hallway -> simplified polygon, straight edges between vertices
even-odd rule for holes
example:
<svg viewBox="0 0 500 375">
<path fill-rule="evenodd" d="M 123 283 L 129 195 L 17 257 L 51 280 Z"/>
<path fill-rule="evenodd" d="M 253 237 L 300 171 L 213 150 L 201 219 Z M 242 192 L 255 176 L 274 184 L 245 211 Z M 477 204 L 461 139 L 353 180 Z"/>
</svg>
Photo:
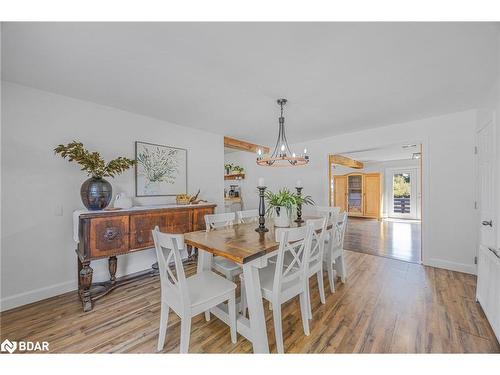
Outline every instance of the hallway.
<svg viewBox="0 0 500 375">
<path fill-rule="evenodd" d="M 375 219 L 368 219 L 349 217 L 344 242 L 344 249 L 368 254 L 392 258 L 415 263 L 420 263 L 421 259 L 421 224 L 419 221 L 407 220 L 385 220 L 379 221 Z"/>
</svg>

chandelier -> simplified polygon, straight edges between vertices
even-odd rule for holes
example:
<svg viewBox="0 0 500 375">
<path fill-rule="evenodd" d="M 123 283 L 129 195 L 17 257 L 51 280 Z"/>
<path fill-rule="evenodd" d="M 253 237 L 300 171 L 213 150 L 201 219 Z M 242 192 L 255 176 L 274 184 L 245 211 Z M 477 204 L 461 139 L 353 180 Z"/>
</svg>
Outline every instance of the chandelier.
<svg viewBox="0 0 500 375">
<path fill-rule="evenodd" d="M 278 105 L 280 106 L 281 112 L 279 119 L 279 131 L 276 145 L 271 155 L 265 154 L 264 156 L 260 147 L 257 152 L 257 164 L 261 166 L 283 167 L 294 166 L 301 166 L 306 165 L 309 161 L 309 157 L 307 154 L 307 150 L 306 148 L 302 154 L 298 155 L 291 151 L 288 144 L 285 133 L 283 111 L 283 106 L 287 103 L 287 99 L 282 98 L 277 100 Z"/>
</svg>

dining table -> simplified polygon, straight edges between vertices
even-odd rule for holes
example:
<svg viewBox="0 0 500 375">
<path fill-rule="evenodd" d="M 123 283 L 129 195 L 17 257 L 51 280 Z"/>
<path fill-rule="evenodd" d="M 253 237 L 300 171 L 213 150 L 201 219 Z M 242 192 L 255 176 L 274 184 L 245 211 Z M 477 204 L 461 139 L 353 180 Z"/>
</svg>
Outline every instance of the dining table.
<svg viewBox="0 0 500 375">
<path fill-rule="evenodd" d="M 269 259 L 278 253 L 280 231 L 287 228 L 275 228 L 272 224 L 267 226 L 269 231 L 262 233 L 256 231 L 257 223 L 247 223 L 245 224 L 237 224 L 204 231 L 189 232 L 184 235 L 184 240 L 186 244 L 198 249 L 198 255 L 197 272 L 211 271 L 212 267 L 212 256 L 219 256 L 230 260 L 242 266 L 249 318 L 239 313 L 237 319 L 237 331 L 252 343 L 254 353 L 269 353 L 269 347 L 259 273 L 259 269 L 266 267 Z M 214 308 L 210 309 L 210 313 L 229 325 L 229 317 L 226 304 L 221 304 Z M 321 218 L 313 216 L 305 216 L 302 223 L 292 222 L 291 227 L 298 227 L 306 225 L 306 220 Z"/>
</svg>

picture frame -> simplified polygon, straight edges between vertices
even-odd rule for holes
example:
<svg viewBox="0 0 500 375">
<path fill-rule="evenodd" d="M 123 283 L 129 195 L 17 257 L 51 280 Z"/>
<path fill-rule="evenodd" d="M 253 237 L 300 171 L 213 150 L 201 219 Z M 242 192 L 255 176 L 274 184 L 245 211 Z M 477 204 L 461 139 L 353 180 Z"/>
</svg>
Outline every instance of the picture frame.
<svg viewBox="0 0 500 375">
<path fill-rule="evenodd" d="M 135 193 L 136 197 L 175 196 L 181 194 L 187 194 L 187 149 L 163 145 L 140 141 L 135 141 Z"/>
</svg>

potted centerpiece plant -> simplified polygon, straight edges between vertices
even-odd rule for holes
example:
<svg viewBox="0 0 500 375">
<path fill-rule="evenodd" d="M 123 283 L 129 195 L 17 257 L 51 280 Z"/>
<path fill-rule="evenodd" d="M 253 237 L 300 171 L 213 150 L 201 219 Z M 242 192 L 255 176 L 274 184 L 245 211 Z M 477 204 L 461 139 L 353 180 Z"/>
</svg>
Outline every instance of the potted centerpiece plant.
<svg viewBox="0 0 500 375">
<path fill-rule="evenodd" d="M 299 205 L 311 205 L 315 203 L 310 196 L 302 196 L 291 192 L 286 188 L 282 188 L 276 194 L 271 191 L 266 191 L 265 196 L 268 204 L 267 213 L 269 216 L 274 213 L 274 225 L 277 227 L 289 227 L 293 210 Z"/>
<path fill-rule="evenodd" d="M 66 145 L 58 145 L 54 150 L 55 153 L 66 159 L 71 162 L 74 161 L 81 165 L 81 171 L 85 171 L 90 178 L 83 183 L 80 190 L 81 199 L 86 208 L 90 210 L 101 210 L 107 207 L 112 198 L 112 185 L 103 177 L 114 177 L 120 174 L 135 164 L 135 161 L 124 157 L 119 157 L 106 163 L 98 152 L 91 152 L 84 148 L 83 144 L 79 142 L 74 141 Z"/>
</svg>

